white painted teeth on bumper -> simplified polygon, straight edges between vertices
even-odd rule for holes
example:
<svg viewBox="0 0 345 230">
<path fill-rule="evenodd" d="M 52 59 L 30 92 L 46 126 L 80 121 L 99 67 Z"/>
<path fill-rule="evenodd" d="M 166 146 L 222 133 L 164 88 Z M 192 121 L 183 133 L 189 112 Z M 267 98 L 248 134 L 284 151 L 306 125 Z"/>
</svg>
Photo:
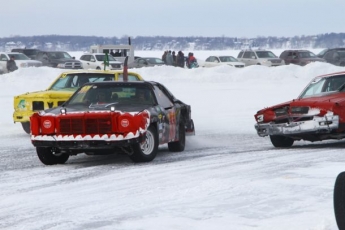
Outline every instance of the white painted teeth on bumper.
<svg viewBox="0 0 345 230">
<path fill-rule="evenodd" d="M 314 117 L 313 120 L 305 121 L 294 122 L 278 124 L 271 123 L 255 124 L 255 129 L 257 130 L 257 134 L 262 137 L 270 135 L 287 135 L 291 134 L 310 133 L 329 133 L 333 130 L 339 128 L 339 116 L 335 115 L 333 116 L 318 117 Z"/>
</svg>

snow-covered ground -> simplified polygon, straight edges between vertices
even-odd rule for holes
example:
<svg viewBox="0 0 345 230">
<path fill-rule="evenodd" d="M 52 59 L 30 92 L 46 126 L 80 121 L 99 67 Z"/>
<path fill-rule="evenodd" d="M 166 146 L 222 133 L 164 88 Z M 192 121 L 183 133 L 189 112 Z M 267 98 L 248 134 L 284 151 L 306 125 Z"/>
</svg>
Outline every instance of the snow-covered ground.
<svg viewBox="0 0 345 230">
<path fill-rule="evenodd" d="M 63 165 L 45 166 L 38 159 L 29 137 L 22 129 L 20 124 L 12 124 L 13 96 L 27 92 L 44 89 L 63 71 L 46 67 L 22 69 L 0 76 L 0 99 L 2 115 L 0 121 L 0 229 L 16 230 L 97 229 L 151 229 L 196 229 L 200 230 L 223 229 L 249 230 L 254 229 L 307 230 L 337 230 L 333 210 L 333 187 L 337 174 L 344 170 L 345 157 L 344 153 L 345 141 L 307 142 L 296 142 L 290 149 L 275 149 L 267 138 L 257 137 L 254 127 L 254 115 L 258 109 L 295 98 L 310 80 L 317 75 L 345 70 L 345 68 L 323 63 L 313 63 L 303 67 L 291 65 L 272 68 L 261 66 L 251 66 L 240 69 L 225 66 L 210 68 L 184 69 L 168 66 L 134 69 L 147 80 L 159 81 L 169 88 L 176 97 L 192 106 L 192 115 L 196 129 L 196 136 L 188 137 L 186 149 L 183 153 L 170 153 L 165 145 L 161 146 L 158 156 L 153 162 L 137 164 L 133 163 L 124 155 L 92 156 L 80 155 L 72 157 Z M 210 55 L 230 54 L 236 57 L 239 51 L 193 51 L 200 62 Z M 136 56 L 162 57 L 163 51 L 137 51 Z M 81 52 L 70 52 L 74 56 L 79 57 Z M 273 50 L 277 56 L 282 50 Z M 316 53 L 321 50 L 311 50 Z"/>
</svg>

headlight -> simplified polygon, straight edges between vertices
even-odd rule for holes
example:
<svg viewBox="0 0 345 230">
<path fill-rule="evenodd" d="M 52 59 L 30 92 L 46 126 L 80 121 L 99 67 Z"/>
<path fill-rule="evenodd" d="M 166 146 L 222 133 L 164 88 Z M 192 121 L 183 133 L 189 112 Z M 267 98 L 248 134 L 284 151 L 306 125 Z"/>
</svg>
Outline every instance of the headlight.
<svg viewBox="0 0 345 230">
<path fill-rule="evenodd" d="M 288 107 L 281 107 L 283 108 L 279 108 L 274 110 L 275 114 L 277 117 L 280 116 L 287 115 L 288 113 Z"/>
<path fill-rule="evenodd" d="M 63 63 L 59 63 L 57 66 L 57 68 L 65 68 L 65 64 Z"/>
<path fill-rule="evenodd" d="M 258 115 L 257 118 L 257 122 L 263 122 L 264 120 L 264 115 L 262 114 L 260 115 Z"/>
<path fill-rule="evenodd" d="M 307 114 L 309 110 L 309 107 L 291 107 L 291 113 L 296 114 Z"/>
</svg>

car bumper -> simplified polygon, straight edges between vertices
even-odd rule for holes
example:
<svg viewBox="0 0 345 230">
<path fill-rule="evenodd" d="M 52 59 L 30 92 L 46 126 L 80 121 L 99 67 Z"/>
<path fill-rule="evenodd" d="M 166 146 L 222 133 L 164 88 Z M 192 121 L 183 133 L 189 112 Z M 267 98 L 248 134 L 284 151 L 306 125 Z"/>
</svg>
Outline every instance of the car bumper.
<svg viewBox="0 0 345 230">
<path fill-rule="evenodd" d="M 126 147 L 139 143 L 143 141 L 143 136 L 141 136 L 134 138 L 125 140 L 111 141 L 93 140 L 95 141 L 56 141 L 58 140 L 44 141 L 32 140 L 32 144 L 36 147 L 53 147 L 63 151 L 67 151 L 71 150 L 74 151 L 82 151 L 103 150 L 108 150 L 113 149 L 119 147 Z"/>
<path fill-rule="evenodd" d="M 13 114 L 13 121 L 16 122 L 29 122 L 30 120 L 30 116 L 35 112 L 31 111 L 23 111 L 19 112 L 15 111 Z"/>
<path fill-rule="evenodd" d="M 338 129 L 339 125 L 339 116 L 335 115 L 334 116 L 316 117 L 315 116 L 312 120 L 306 121 L 294 122 L 278 124 L 270 123 L 255 124 L 255 129 L 257 130 L 257 134 L 262 137 L 270 135 L 289 135 L 307 133 L 329 133 L 333 130 Z"/>
</svg>

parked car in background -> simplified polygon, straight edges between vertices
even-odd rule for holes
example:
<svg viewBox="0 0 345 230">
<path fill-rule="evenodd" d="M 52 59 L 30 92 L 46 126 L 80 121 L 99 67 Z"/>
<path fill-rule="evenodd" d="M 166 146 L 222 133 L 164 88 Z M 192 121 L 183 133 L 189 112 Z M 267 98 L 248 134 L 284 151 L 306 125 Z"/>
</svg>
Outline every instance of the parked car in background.
<svg viewBox="0 0 345 230">
<path fill-rule="evenodd" d="M 280 54 L 280 58 L 284 60 L 285 62 L 285 64 L 294 64 L 302 66 L 304 66 L 312 62 L 324 62 L 326 61 L 322 58 L 318 57 L 313 53 L 311 51 L 305 50 L 285 50 Z"/>
<path fill-rule="evenodd" d="M 331 140 L 331 139 L 338 140 L 345 138 L 345 115 L 344 111 L 345 103 L 345 71 L 318 76 L 310 82 L 296 99 L 259 110 L 254 116 L 256 121 L 255 127 L 257 134 L 261 137 L 269 136 L 272 144 L 276 147 L 291 147 L 295 141 L 302 140 L 314 142 L 314 141 Z"/>
<path fill-rule="evenodd" d="M 83 68 L 86 69 L 93 69 L 104 70 L 104 61 L 106 57 L 106 54 L 104 53 L 85 53 L 79 58 L 82 63 Z M 106 66 L 106 71 L 107 69 L 114 70 L 119 70 L 123 69 L 123 66 L 121 61 L 117 61 L 112 55 L 108 55 L 109 66 Z"/>
<path fill-rule="evenodd" d="M 36 58 L 37 53 L 41 50 L 37 49 L 33 49 L 19 48 L 15 48 L 10 51 L 12 52 L 17 52 L 22 53 L 29 57 L 30 59 L 35 60 Z"/>
<path fill-rule="evenodd" d="M 257 50 L 247 49 L 240 51 L 240 52 L 237 57 L 238 60 L 245 63 L 246 66 L 255 65 L 262 65 L 271 67 L 272 66 L 278 66 L 285 65 L 285 62 L 274 54 L 273 52 L 265 50 Z"/>
<path fill-rule="evenodd" d="M 54 67 L 52 68 L 71 69 L 82 69 L 82 63 L 78 60 L 77 60 L 68 53 L 63 51 L 39 51 L 36 56 L 36 59 L 42 62 L 43 66 Z"/>
<path fill-rule="evenodd" d="M 23 53 L 13 52 L 5 53 L 7 52 L 0 52 L 0 64 L 2 68 L 4 74 L 8 72 L 6 65 L 7 67 L 7 61 L 13 56 L 15 61 L 18 68 L 37 67 L 38 67 L 42 66 L 42 62 L 36 60 L 32 60 L 24 54 Z"/>
<path fill-rule="evenodd" d="M 110 81 L 123 81 L 123 71 L 117 70 L 118 71 L 106 70 L 107 71 L 99 70 L 72 70 L 61 73 L 47 89 L 40 91 L 22 94 L 14 97 L 14 108 L 13 119 L 15 123 L 20 122 L 25 132 L 30 134 L 30 116 L 35 112 L 59 106 L 69 99 L 72 94 L 80 87 L 89 82 Z M 132 72 L 128 72 L 128 81 L 141 81 L 144 79 L 139 74 Z"/>
<path fill-rule="evenodd" d="M 206 67 L 213 67 L 223 65 L 227 65 L 239 68 L 241 68 L 245 66 L 245 63 L 241 62 L 235 58 L 231 56 L 209 56 L 205 61 L 203 65 L 201 66 Z"/>
<path fill-rule="evenodd" d="M 31 127 L 31 142 L 35 146 L 39 160 L 46 165 L 64 164 L 70 156 L 84 153 L 88 155 L 98 155 L 122 153 L 127 155 L 134 162 L 148 162 L 154 160 L 158 152 L 158 146 L 166 144 L 170 152 L 184 152 L 187 135 L 195 135 L 194 125 L 191 113 L 191 106 L 174 97 L 166 87 L 157 82 L 139 81 L 136 82 L 91 82 L 86 84 L 73 94 L 69 100 L 61 106 L 39 113 L 35 113 L 30 117 Z"/>
<path fill-rule="evenodd" d="M 325 49 L 320 52 L 317 56 L 321 58 L 325 59 L 326 62 L 339 66 L 345 66 L 345 48 L 332 48 L 328 49 Z"/>
<path fill-rule="evenodd" d="M 134 62 L 128 64 L 128 68 L 138 68 L 145 67 L 160 66 L 165 65 L 164 61 L 160 58 L 152 57 L 142 57 L 135 59 Z"/>
</svg>

